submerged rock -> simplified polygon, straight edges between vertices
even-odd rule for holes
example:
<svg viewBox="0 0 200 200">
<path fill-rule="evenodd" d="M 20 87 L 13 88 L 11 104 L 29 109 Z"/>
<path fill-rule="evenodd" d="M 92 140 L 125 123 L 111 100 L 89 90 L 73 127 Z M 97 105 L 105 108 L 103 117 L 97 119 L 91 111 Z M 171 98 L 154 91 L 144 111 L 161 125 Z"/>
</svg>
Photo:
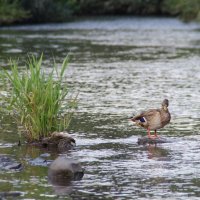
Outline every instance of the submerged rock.
<svg viewBox="0 0 200 200">
<path fill-rule="evenodd" d="M 3 170 L 21 170 L 22 168 L 22 164 L 17 162 L 12 158 L 9 157 L 5 155 L 0 155 L 0 169 Z"/>
<path fill-rule="evenodd" d="M 40 156 L 33 159 L 30 159 L 29 161 L 30 165 L 35 166 L 44 166 L 48 167 L 52 162 L 52 160 L 47 159 L 51 156 L 50 155 L 49 153 L 43 153 L 45 154 L 41 154 Z"/>
<path fill-rule="evenodd" d="M 10 191 L 8 192 L 0 192 L 0 199 L 4 198 L 3 199 L 7 198 L 5 199 L 9 198 L 10 200 L 11 196 L 13 200 L 14 199 L 17 197 L 21 196 L 23 193 L 16 191 Z"/>
<path fill-rule="evenodd" d="M 68 158 L 65 156 L 60 156 L 52 162 L 49 168 L 48 173 L 49 182 L 54 185 L 62 186 L 66 186 L 70 185 L 70 182 L 73 181 L 81 180 L 84 174 L 84 170 L 81 166 L 79 162 L 72 159 Z"/>
<path fill-rule="evenodd" d="M 51 161 L 45 159 L 40 157 L 38 157 L 34 159 L 29 161 L 29 163 L 33 166 L 49 166 L 51 162 Z"/>
<path fill-rule="evenodd" d="M 49 137 L 43 138 L 42 143 L 43 146 L 48 147 L 54 147 L 58 148 L 59 151 L 62 152 L 72 149 L 74 148 L 72 147 L 74 147 L 76 143 L 74 139 L 70 136 L 71 135 L 65 132 L 55 132 Z"/>
</svg>

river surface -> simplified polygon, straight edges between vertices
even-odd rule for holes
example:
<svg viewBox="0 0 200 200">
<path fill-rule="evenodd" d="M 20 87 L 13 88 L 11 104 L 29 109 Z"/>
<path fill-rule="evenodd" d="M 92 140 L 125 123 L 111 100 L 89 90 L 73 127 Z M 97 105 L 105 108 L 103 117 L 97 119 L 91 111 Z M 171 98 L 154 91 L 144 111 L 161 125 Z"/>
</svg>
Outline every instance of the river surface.
<svg viewBox="0 0 200 200">
<path fill-rule="evenodd" d="M 1 110 L 0 125 L 0 154 L 6 154 L 23 163 L 24 169 L 18 172 L 10 172 L 0 171 L 0 192 L 7 191 L 18 191 L 22 193 L 18 199 L 111 199 L 116 200 L 139 199 L 149 200 L 170 199 L 184 200 L 200 198 L 200 81 L 200 24 L 192 23 L 184 23 L 176 19 L 166 18 L 105 17 L 90 19 L 83 19 L 72 22 L 59 24 L 31 25 L 4 27 L 0 27 L 0 66 L 7 67 L 9 58 L 25 60 L 27 53 L 33 53 L 39 55 L 44 52 L 44 66 L 47 72 L 52 66 L 53 57 L 60 64 L 66 55 L 70 53 L 71 61 L 66 76 L 66 81 L 74 92 L 79 94 L 79 106 L 69 130 L 77 142 L 76 148 L 70 151 L 65 155 L 79 161 L 85 170 L 85 175 L 81 181 L 74 181 L 68 186 L 58 187 L 50 185 L 47 175 L 48 167 L 37 161 L 43 158 L 50 161 L 54 160 L 58 155 L 58 153 L 35 147 L 28 146 L 23 143 L 22 147 L 17 146 L 18 137 L 16 124 L 9 116 Z M 136 127 L 127 119 L 133 114 L 149 108 L 159 108 L 164 98 L 168 98 L 170 104 L 169 109 L 172 116 L 171 123 L 159 131 L 160 135 L 171 142 L 155 146 L 137 146 L 137 139 L 146 134 L 144 130 Z M 0 79 L 0 91 L 2 96 L 5 90 Z"/>
</svg>

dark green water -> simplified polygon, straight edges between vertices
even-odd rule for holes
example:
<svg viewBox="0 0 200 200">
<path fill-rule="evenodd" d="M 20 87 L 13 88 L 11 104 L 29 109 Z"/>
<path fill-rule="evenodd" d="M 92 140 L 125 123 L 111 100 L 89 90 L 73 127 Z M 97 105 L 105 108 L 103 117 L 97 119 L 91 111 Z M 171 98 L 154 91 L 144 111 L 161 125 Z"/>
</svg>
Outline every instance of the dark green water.
<svg viewBox="0 0 200 200">
<path fill-rule="evenodd" d="M 143 199 L 181 199 L 200 199 L 200 119 L 199 115 L 200 107 L 200 25 L 193 23 L 186 24 L 175 19 L 165 18 L 100 18 L 96 19 L 85 19 L 65 24 L 53 24 L 0 28 L 0 66 L 6 66 L 9 58 L 25 58 L 28 52 L 39 54 L 44 51 L 46 72 L 50 67 L 53 55 L 59 64 L 70 51 L 71 61 L 69 69 L 66 75 L 66 80 L 75 92 L 79 92 L 79 107 L 77 113 L 69 130 L 77 141 L 77 147 L 67 153 L 67 156 L 78 160 L 85 169 L 85 174 L 82 180 L 72 182 L 70 186 L 60 187 L 51 185 L 48 181 L 47 173 L 48 168 L 41 163 L 37 165 L 34 159 L 43 157 L 48 160 L 54 160 L 59 153 L 24 145 L 18 148 L 17 143 L 18 139 L 16 126 L 10 117 L 1 112 L 0 125 L 0 154 L 8 154 L 24 164 L 24 170 L 20 172 L 0 172 L 0 191 L 19 191 L 23 193 L 19 199 Z M 171 143 L 162 144 L 157 147 L 136 145 L 137 139 L 146 132 L 134 126 L 127 119 L 131 115 L 147 108 L 160 107 L 161 102 L 164 98 L 168 98 L 170 102 L 170 110 L 172 117 L 171 123 L 158 132 L 163 136 L 169 139 Z M 1 85 L 0 94 L 3 95 L 5 89 Z"/>
</svg>

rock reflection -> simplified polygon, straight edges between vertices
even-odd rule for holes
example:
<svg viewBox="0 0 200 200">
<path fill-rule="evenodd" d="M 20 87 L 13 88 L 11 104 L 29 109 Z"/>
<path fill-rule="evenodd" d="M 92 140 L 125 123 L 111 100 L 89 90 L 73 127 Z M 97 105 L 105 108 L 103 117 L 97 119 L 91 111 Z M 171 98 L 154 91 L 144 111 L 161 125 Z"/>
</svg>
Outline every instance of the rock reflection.
<svg viewBox="0 0 200 200">
<path fill-rule="evenodd" d="M 148 151 L 148 159 L 164 160 L 169 160 L 170 158 L 169 159 L 170 154 L 169 151 L 163 148 L 153 145 L 150 145 L 146 147 Z"/>
<path fill-rule="evenodd" d="M 84 170 L 79 162 L 67 157 L 66 155 L 62 155 L 64 156 L 60 156 L 53 161 L 49 168 L 48 173 L 48 180 L 50 184 L 52 184 L 54 190 L 56 194 L 61 195 L 68 194 L 72 192 L 73 188 L 72 181 L 76 181 L 81 180 L 84 174 Z"/>
</svg>

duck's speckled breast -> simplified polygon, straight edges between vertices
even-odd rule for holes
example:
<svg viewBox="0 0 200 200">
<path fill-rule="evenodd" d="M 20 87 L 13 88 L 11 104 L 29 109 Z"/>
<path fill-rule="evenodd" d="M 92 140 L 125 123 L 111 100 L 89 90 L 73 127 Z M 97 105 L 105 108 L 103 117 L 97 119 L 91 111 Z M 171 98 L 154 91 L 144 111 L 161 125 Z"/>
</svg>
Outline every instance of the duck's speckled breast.
<svg viewBox="0 0 200 200">
<path fill-rule="evenodd" d="M 162 128 L 167 124 L 169 123 L 171 118 L 170 113 L 162 110 L 160 113 L 158 113 L 150 120 L 148 128 L 152 130 L 156 130 Z"/>
<path fill-rule="evenodd" d="M 149 124 L 148 128 L 151 130 L 154 130 L 159 129 L 163 127 L 161 121 L 161 117 L 160 119 L 159 112 L 158 114 L 151 118 L 150 122 L 147 124 Z"/>
</svg>

